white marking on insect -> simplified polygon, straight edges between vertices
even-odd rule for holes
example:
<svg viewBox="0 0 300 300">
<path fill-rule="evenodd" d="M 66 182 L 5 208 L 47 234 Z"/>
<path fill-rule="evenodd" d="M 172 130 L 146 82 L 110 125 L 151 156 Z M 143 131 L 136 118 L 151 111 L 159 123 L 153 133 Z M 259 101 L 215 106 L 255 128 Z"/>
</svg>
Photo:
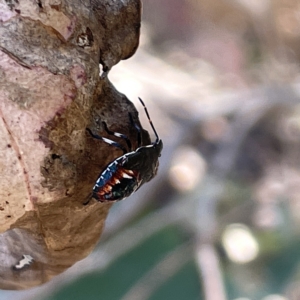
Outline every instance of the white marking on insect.
<svg viewBox="0 0 300 300">
<path fill-rule="evenodd" d="M 132 179 L 133 177 L 128 175 L 127 173 L 123 173 L 122 175 L 124 179 L 125 178 Z"/>
<path fill-rule="evenodd" d="M 24 254 L 26 255 L 22 255 L 22 259 L 15 265 L 12 267 L 16 270 L 20 270 L 27 266 L 29 266 L 34 260 L 32 256 L 28 255 Z"/>
<path fill-rule="evenodd" d="M 103 178 L 103 176 L 101 176 L 101 178 L 100 176 L 96 182 L 96 184 L 99 184 L 100 182 Z"/>
<path fill-rule="evenodd" d="M 117 143 L 113 141 L 103 137 L 101 137 L 102 140 L 107 143 L 111 145 L 113 145 L 117 144 Z"/>
</svg>

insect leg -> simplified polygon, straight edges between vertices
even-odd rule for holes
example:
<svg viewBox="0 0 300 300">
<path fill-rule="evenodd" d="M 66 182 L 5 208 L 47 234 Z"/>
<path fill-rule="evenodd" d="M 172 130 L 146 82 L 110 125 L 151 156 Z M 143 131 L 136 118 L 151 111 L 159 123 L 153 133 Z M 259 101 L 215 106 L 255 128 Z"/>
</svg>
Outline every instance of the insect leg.
<svg viewBox="0 0 300 300">
<path fill-rule="evenodd" d="M 102 122 L 104 126 L 104 128 L 107 133 L 111 135 L 113 135 L 117 137 L 123 138 L 126 142 L 130 152 L 131 150 L 132 152 L 132 146 L 130 141 L 126 135 L 116 132 L 114 132 L 108 129 L 107 124 L 104 122 Z"/>
<path fill-rule="evenodd" d="M 93 138 L 101 140 L 109 144 L 122 150 L 125 155 L 128 152 L 123 146 L 118 143 L 106 138 L 105 138 L 93 133 L 89 128 L 86 128 L 86 129 L 90 134 Z"/>
<path fill-rule="evenodd" d="M 92 198 L 92 193 L 91 193 L 84 199 L 87 200 L 83 203 L 84 207 L 86 205 L 88 205 Z"/>
</svg>

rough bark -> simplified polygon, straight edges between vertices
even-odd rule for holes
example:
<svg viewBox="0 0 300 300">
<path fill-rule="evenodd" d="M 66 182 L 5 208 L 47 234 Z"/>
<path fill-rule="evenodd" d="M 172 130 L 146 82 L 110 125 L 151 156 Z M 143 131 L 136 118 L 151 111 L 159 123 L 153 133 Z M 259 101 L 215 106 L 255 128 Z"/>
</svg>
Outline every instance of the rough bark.
<svg viewBox="0 0 300 300">
<path fill-rule="evenodd" d="M 119 150 L 92 138 L 86 131 L 86 126 L 98 131 L 104 135 L 101 121 L 105 121 L 110 129 L 124 133 L 132 140 L 136 140 L 136 132 L 131 127 L 128 117 L 128 112 L 132 113 L 136 122 L 139 123 L 136 109 L 125 96 L 117 92 L 107 78 L 108 71 L 118 62 L 131 56 L 138 46 L 141 4 L 139 0 L 118 1 L 114 0 L 0 0 L 0 205 L 0 289 L 19 289 L 32 287 L 47 281 L 90 253 L 99 239 L 110 204 L 91 202 L 87 205 L 83 205 L 87 200 L 97 177 L 102 169 L 112 160 L 121 154 Z M 25 254 L 33 258 L 33 262 L 24 268 L 16 269 Z M 99 77 L 99 61 L 105 72 Z M 149 143 L 149 135 L 144 131 L 144 141 Z"/>
</svg>

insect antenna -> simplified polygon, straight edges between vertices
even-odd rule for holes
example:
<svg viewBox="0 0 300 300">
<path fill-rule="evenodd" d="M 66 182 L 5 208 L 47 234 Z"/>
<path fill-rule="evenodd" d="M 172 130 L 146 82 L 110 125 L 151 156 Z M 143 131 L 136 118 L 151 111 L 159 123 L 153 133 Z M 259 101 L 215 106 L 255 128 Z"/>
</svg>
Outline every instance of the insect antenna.
<svg viewBox="0 0 300 300">
<path fill-rule="evenodd" d="M 138 98 L 142 104 L 146 113 L 147 117 L 152 128 L 154 132 L 156 137 L 156 142 L 154 143 L 158 143 L 159 139 L 159 137 L 151 120 L 146 106 L 142 100 L 142 99 L 138 97 Z"/>
<path fill-rule="evenodd" d="M 141 145 L 141 129 L 134 121 L 132 117 L 132 115 L 129 111 L 128 115 L 129 113 L 129 118 L 131 123 L 136 129 L 138 134 L 137 137 L 138 143 L 138 147 L 142 146 Z"/>
</svg>

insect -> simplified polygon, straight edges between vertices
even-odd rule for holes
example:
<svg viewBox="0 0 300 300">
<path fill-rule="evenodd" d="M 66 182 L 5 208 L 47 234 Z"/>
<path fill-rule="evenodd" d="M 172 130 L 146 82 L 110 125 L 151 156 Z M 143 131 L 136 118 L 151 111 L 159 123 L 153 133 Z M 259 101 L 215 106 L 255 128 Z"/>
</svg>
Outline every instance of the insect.
<svg viewBox="0 0 300 300">
<path fill-rule="evenodd" d="M 141 128 L 134 122 L 131 114 L 129 113 L 130 122 L 131 122 L 137 131 L 137 142 L 138 146 L 134 151 L 130 141 L 127 136 L 121 133 L 110 131 L 105 122 L 103 122 L 104 128 L 109 135 L 113 135 L 124 139 L 127 145 L 128 149 L 116 142 L 93 133 L 90 129 L 86 128 L 93 138 L 101 140 L 123 151 L 123 155 L 117 158 L 107 165 L 107 166 L 100 174 L 93 188 L 92 197 L 98 201 L 102 202 L 113 201 L 119 201 L 129 196 L 137 190 L 142 184 L 151 180 L 156 175 L 159 163 L 158 158 L 160 157 L 163 146 L 162 140 L 159 137 L 150 118 L 148 111 L 143 101 L 139 98 L 140 101 L 143 106 L 150 124 L 157 139 L 152 143 L 145 146 L 141 146 Z"/>
</svg>

